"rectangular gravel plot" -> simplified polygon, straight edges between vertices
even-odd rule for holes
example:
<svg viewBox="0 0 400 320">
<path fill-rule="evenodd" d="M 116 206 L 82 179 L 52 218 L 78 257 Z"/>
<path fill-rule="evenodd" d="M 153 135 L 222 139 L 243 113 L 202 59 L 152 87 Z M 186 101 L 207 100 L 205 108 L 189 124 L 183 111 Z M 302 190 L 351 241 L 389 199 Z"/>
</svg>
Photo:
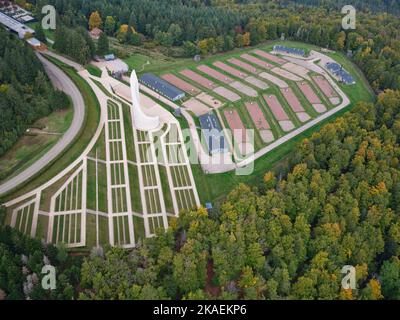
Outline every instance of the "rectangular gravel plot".
<svg viewBox="0 0 400 320">
<path fill-rule="evenodd" d="M 226 99 L 232 102 L 235 102 L 241 99 L 241 98 L 239 95 L 224 87 L 217 87 L 219 88 L 215 88 L 213 91 Z"/>
<path fill-rule="evenodd" d="M 179 78 L 172 74 L 165 74 L 160 77 L 162 78 L 173 85 L 182 90 L 192 95 L 196 95 L 200 93 L 202 91 L 187 82 Z"/>
<path fill-rule="evenodd" d="M 265 90 L 269 88 L 268 84 L 252 76 L 248 76 L 250 77 L 245 78 L 245 81 L 262 90 Z"/>
<path fill-rule="evenodd" d="M 261 72 L 259 76 L 271 82 L 281 88 L 285 88 L 289 87 L 287 83 L 279 78 L 274 76 L 269 73 L 265 72 Z"/>
<path fill-rule="evenodd" d="M 304 109 L 301 104 L 299 100 L 291 88 L 284 88 L 286 89 L 281 89 L 281 91 L 283 95 L 287 101 L 291 108 L 294 112 L 304 112 Z"/>
<path fill-rule="evenodd" d="M 289 120 L 289 118 L 279 101 L 275 95 L 264 95 L 264 98 L 275 117 L 278 121 L 282 121 Z"/>
<path fill-rule="evenodd" d="M 250 87 L 238 81 L 236 81 L 232 83 L 231 82 L 230 86 L 235 89 L 244 94 L 250 97 L 257 97 L 258 95 L 257 91 Z"/>
<path fill-rule="evenodd" d="M 314 76 L 313 78 L 316 83 L 323 93 L 329 98 L 339 97 L 338 96 L 336 92 L 330 84 L 324 77 L 320 76 Z"/>
<path fill-rule="evenodd" d="M 308 101 L 312 104 L 320 104 L 321 102 L 321 100 L 319 98 L 308 83 L 304 82 L 298 82 L 297 84 L 300 89 L 306 97 Z"/>
<path fill-rule="evenodd" d="M 233 109 L 229 110 L 224 110 L 224 114 L 229 126 L 233 132 L 234 136 L 234 137 L 238 137 L 238 134 L 241 134 L 242 140 L 240 141 L 244 142 L 248 140 L 247 139 L 246 129 L 237 111 Z"/>
<path fill-rule="evenodd" d="M 248 54 L 244 54 L 240 56 L 241 58 L 246 60 L 261 67 L 265 69 L 269 69 L 273 68 L 273 66 L 265 61 L 259 59 L 255 57 Z"/>
<path fill-rule="evenodd" d="M 258 74 L 259 72 L 255 67 L 241 60 L 234 58 L 232 58 L 227 61 L 249 72 L 253 74 Z"/>
<path fill-rule="evenodd" d="M 216 62 L 214 62 L 213 65 L 226 72 L 236 77 L 243 79 L 247 77 L 248 75 L 245 73 L 226 64 L 222 62 L 218 61 Z"/>
<path fill-rule="evenodd" d="M 258 49 L 254 49 L 256 50 L 253 50 L 253 53 L 257 54 L 257 55 L 262 57 L 266 59 L 276 63 L 279 64 L 285 64 L 287 61 L 274 55 Z"/>
<path fill-rule="evenodd" d="M 196 73 L 191 70 L 187 69 L 184 70 L 179 73 L 181 74 L 201 85 L 206 88 L 210 89 L 214 89 L 216 86 L 216 84 L 210 80 Z"/>
<path fill-rule="evenodd" d="M 270 129 L 270 127 L 265 117 L 265 116 L 257 102 L 247 102 L 245 105 L 257 129 L 262 130 L 266 130 Z"/>
<path fill-rule="evenodd" d="M 197 69 L 213 78 L 226 84 L 228 84 L 232 82 L 233 80 L 229 77 L 205 65 L 201 65 L 197 67 Z"/>
</svg>

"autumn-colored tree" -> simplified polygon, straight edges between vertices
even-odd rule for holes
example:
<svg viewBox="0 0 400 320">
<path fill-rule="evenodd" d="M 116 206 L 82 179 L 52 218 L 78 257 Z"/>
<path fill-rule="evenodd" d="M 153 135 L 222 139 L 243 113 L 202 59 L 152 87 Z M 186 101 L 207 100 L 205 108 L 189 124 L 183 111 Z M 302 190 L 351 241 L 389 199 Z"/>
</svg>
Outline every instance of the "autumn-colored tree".
<svg viewBox="0 0 400 320">
<path fill-rule="evenodd" d="M 206 56 L 208 53 L 208 43 L 207 39 L 203 39 L 198 42 L 198 47 L 201 54 L 201 55 Z"/>
<path fill-rule="evenodd" d="M 242 34 L 237 34 L 235 40 L 236 47 L 243 47 L 244 45 L 244 41 L 243 37 L 244 38 Z"/>
<path fill-rule="evenodd" d="M 121 25 L 117 33 L 117 37 L 120 41 L 124 41 L 126 38 L 127 33 L 128 29 L 129 28 L 127 24 L 122 24 L 124 25 Z M 136 32 L 132 26 L 131 28 L 131 32 L 134 33 Z"/>
<path fill-rule="evenodd" d="M 106 33 L 106 34 L 110 36 L 114 34 L 115 30 L 116 23 L 113 17 L 111 16 L 107 16 L 105 22 L 104 26 L 104 30 Z"/>
<path fill-rule="evenodd" d="M 267 172 L 264 176 L 264 182 L 266 186 L 267 189 L 274 188 L 276 185 L 277 180 L 273 172 Z"/>
<path fill-rule="evenodd" d="M 101 28 L 103 23 L 99 12 L 97 11 L 93 12 L 92 12 L 89 18 L 89 29 L 92 30 L 95 28 Z"/>
<path fill-rule="evenodd" d="M 345 45 L 346 37 L 346 33 L 343 31 L 341 31 L 338 36 L 337 39 L 336 45 L 338 50 L 343 50 Z"/>
<path fill-rule="evenodd" d="M 250 46 L 251 42 L 251 36 L 249 32 L 247 32 L 243 34 L 243 46 Z"/>
</svg>

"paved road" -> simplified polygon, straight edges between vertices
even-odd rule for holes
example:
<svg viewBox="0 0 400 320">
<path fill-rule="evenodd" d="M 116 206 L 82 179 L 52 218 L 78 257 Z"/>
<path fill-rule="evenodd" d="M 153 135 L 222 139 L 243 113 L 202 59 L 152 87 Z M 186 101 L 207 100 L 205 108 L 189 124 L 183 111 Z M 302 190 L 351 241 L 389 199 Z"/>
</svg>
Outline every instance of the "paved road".
<svg viewBox="0 0 400 320">
<path fill-rule="evenodd" d="M 0 185 L 0 195 L 5 194 L 26 181 L 38 173 L 49 163 L 59 156 L 65 149 L 75 138 L 84 124 L 85 111 L 84 100 L 79 90 L 68 76 L 63 71 L 37 53 L 38 58 L 41 60 L 50 79 L 55 87 L 63 91 L 71 97 L 73 103 L 74 113 L 72 122 L 68 130 L 56 144 L 42 157 L 29 167 L 14 177 Z"/>
<path fill-rule="evenodd" d="M 50 50 L 46 50 L 42 52 L 44 53 L 42 54 L 47 55 L 56 59 L 74 68 L 75 68 L 76 71 L 81 71 L 85 69 L 83 66 L 78 63 L 73 61 L 68 58 L 54 52 Z"/>
</svg>

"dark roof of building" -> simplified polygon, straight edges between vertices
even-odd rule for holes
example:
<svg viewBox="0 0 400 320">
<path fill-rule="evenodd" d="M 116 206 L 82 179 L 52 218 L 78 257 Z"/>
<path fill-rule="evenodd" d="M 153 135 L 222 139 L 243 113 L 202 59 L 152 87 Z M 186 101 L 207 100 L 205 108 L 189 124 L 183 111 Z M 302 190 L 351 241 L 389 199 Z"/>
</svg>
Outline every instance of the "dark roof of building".
<svg viewBox="0 0 400 320">
<path fill-rule="evenodd" d="M 291 54 L 303 56 L 305 55 L 305 51 L 301 49 L 293 48 L 280 45 L 275 45 L 274 47 L 274 51 L 280 51 L 285 52 Z"/>
<path fill-rule="evenodd" d="M 210 114 L 209 113 L 199 116 L 200 126 L 201 124 L 202 129 L 206 129 L 211 130 L 215 129 L 219 131 L 222 131 L 222 128 L 219 122 L 217 117 L 213 114 Z"/>
<path fill-rule="evenodd" d="M 24 34 L 28 32 L 29 33 L 34 34 L 35 32 L 36 31 L 29 27 L 28 27 L 16 20 L 1 12 L 0 13 L 0 23 L 2 24 L 9 29 L 19 34 L 19 33 L 23 33 Z"/>
<path fill-rule="evenodd" d="M 338 71 L 342 69 L 342 66 L 340 64 L 333 62 L 328 62 L 327 61 L 326 66 L 330 71 L 334 72 Z"/>
<path fill-rule="evenodd" d="M 342 81 L 347 84 L 351 84 L 355 83 L 355 79 L 349 74 L 349 72 L 344 69 L 343 68 L 340 64 L 333 62 L 329 62 L 325 64 L 329 71 L 330 71 L 335 75 L 341 79 L 341 81 Z"/>
<path fill-rule="evenodd" d="M 185 95 L 185 93 L 168 82 L 150 73 L 146 73 L 145 75 L 144 73 L 140 79 L 140 82 L 154 89 L 160 93 L 161 94 L 172 100 L 179 96 L 184 95 Z"/>
<path fill-rule="evenodd" d="M 206 209 L 208 210 L 213 209 L 212 203 L 208 202 L 205 204 Z"/>
<path fill-rule="evenodd" d="M 207 144 L 210 152 L 223 150 L 226 148 L 226 144 L 225 137 L 223 133 L 221 125 L 218 119 L 215 114 L 205 114 L 200 116 L 199 115 L 199 119 L 202 131 L 206 139 Z"/>
</svg>

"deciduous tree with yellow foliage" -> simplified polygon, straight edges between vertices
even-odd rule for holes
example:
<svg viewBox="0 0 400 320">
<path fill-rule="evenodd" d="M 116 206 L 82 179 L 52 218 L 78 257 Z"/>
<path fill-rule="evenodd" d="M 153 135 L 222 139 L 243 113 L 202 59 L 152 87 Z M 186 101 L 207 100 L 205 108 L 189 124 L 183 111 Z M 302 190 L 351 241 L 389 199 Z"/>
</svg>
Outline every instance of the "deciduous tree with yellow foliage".
<svg viewBox="0 0 400 320">
<path fill-rule="evenodd" d="M 92 30 L 95 28 L 101 28 L 103 23 L 99 12 L 97 10 L 90 15 L 89 22 L 89 29 Z"/>
</svg>

